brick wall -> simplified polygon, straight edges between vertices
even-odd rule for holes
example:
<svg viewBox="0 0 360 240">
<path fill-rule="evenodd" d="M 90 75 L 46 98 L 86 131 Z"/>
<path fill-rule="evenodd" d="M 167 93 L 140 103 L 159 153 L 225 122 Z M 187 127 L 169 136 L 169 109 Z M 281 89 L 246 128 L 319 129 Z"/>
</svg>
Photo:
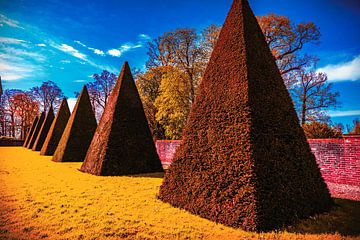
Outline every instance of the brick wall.
<svg viewBox="0 0 360 240">
<path fill-rule="evenodd" d="M 344 184 L 356 186 L 360 186 L 360 136 L 345 136 L 341 139 L 312 139 L 308 140 L 312 151 L 316 158 L 325 181 L 329 183 Z M 162 162 L 165 168 L 170 165 L 174 154 L 181 141 L 177 140 L 160 140 L 156 142 L 157 151 Z"/>
<path fill-rule="evenodd" d="M 341 139 L 312 139 L 308 140 L 312 151 L 316 158 L 321 171 L 322 175 L 326 182 L 351 185 L 356 186 L 360 186 L 360 136 L 345 136 Z"/>
</svg>

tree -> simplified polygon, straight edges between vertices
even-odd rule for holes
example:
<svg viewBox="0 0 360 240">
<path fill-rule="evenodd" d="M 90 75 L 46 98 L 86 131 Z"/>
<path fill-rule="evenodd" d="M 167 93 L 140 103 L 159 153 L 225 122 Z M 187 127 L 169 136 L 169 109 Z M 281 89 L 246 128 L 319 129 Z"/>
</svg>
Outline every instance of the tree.
<svg viewBox="0 0 360 240">
<path fill-rule="evenodd" d="M 221 29 L 222 28 L 216 25 L 210 25 L 210 26 L 206 28 L 202 31 L 201 38 L 201 46 L 205 53 L 206 57 L 205 57 L 207 61 L 210 59 L 212 52 L 217 42 Z"/>
<path fill-rule="evenodd" d="M 347 125 L 346 127 L 349 134 L 358 135 L 360 135 L 360 120 L 357 118 L 353 120 L 353 122 L 352 126 L 348 124 Z"/>
<path fill-rule="evenodd" d="M 34 87 L 30 90 L 40 104 L 42 110 L 46 112 L 51 106 L 52 106 L 54 110 L 58 109 L 62 100 L 64 96 L 63 92 L 62 91 L 58 86 L 57 84 L 51 81 L 46 81 L 45 83 L 44 81 L 40 87 Z"/>
<path fill-rule="evenodd" d="M 296 24 L 292 24 L 289 18 L 285 16 L 281 16 L 274 14 L 270 14 L 265 16 L 258 16 L 257 19 L 266 39 L 267 42 L 276 60 L 278 67 L 286 85 L 290 89 L 293 85 L 295 80 L 293 76 L 294 71 L 300 70 L 305 67 L 311 65 L 315 58 L 314 56 L 302 55 L 299 53 L 305 45 L 310 43 L 317 44 L 319 41 L 321 35 L 318 27 L 312 22 Z"/>
<path fill-rule="evenodd" d="M 305 134 L 308 139 L 327 138 L 341 138 L 342 136 L 342 132 L 336 127 L 330 127 L 328 124 L 315 121 L 314 122 L 303 124 L 302 126 L 304 130 Z"/>
<path fill-rule="evenodd" d="M 142 101 L 149 125 L 151 131 L 154 139 L 165 139 L 165 131 L 163 127 L 159 121 L 157 121 L 156 116 L 158 109 L 155 105 L 155 100 L 160 94 L 160 86 L 162 79 L 163 75 L 167 73 L 171 67 L 163 67 L 154 67 L 150 69 L 144 73 L 138 73 L 136 76 L 136 85 L 139 92 L 140 97 Z"/>
<path fill-rule="evenodd" d="M 93 108 L 94 111 L 98 120 L 100 119 L 103 112 L 107 103 L 109 97 L 116 81 L 116 75 L 107 71 L 108 70 L 103 70 L 101 74 L 93 74 L 93 77 L 94 81 L 90 83 L 87 84 L 87 86 L 90 98 Z"/>
<path fill-rule="evenodd" d="M 297 82 L 293 90 L 293 97 L 296 104 L 297 110 L 301 123 L 304 124 L 309 121 L 324 121 L 328 119 L 328 117 L 326 114 L 326 110 L 331 107 L 335 107 L 339 104 L 336 98 L 339 96 L 339 92 L 332 92 L 332 83 L 327 83 L 327 75 L 324 73 L 318 73 L 313 70 L 307 72 L 305 69 L 301 69 L 298 73 L 298 77 Z"/>
<path fill-rule="evenodd" d="M 32 122 L 36 116 L 38 114 L 39 110 L 38 102 L 34 100 L 34 98 L 27 92 L 20 92 L 16 94 L 11 98 L 11 105 L 15 106 L 15 114 L 18 119 L 18 126 L 20 130 L 20 139 L 24 139 L 26 136 L 31 126 Z"/>
<path fill-rule="evenodd" d="M 154 105 L 158 110 L 156 114 L 156 119 L 164 128 L 166 137 L 172 139 L 180 139 L 182 134 L 182 129 L 184 128 L 190 110 L 191 104 L 191 87 L 188 81 L 183 81 L 186 76 L 184 73 L 173 67 L 167 72 L 162 76 L 161 82 L 159 90 L 160 94 L 156 99 Z"/>
<path fill-rule="evenodd" d="M 200 38 L 194 29 L 188 29 L 178 29 L 174 31 L 168 32 L 149 43 L 148 50 L 149 59 L 146 65 L 148 69 L 161 66 L 171 66 L 177 68 L 184 73 L 183 81 L 187 81 L 190 88 L 190 101 L 193 102 L 196 90 L 200 82 L 207 63 L 206 54 L 203 48 L 201 47 Z"/>
</svg>

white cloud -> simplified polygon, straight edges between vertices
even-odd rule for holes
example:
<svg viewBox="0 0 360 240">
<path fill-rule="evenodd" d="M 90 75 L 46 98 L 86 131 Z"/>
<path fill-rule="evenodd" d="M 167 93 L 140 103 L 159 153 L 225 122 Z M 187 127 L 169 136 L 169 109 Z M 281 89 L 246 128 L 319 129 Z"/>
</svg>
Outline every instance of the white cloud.
<svg viewBox="0 0 360 240">
<path fill-rule="evenodd" d="M 3 26 L 4 24 L 10 27 L 19 28 L 24 29 L 24 28 L 20 26 L 18 21 L 14 20 L 9 18 L 4 15 L 0 14 L 0 22 Z"/>
<path fill-rule="evenodd" d="M 107 53 L 112 56 L 117 57 L 119 57 L 123 54 L 119 51 L 121 50 L 115 49 L 110 49 L 112 50 L 108 50 Z"/>
<path fill-rule="evenodd" d="M 46 47 L 46 44 L 42 43 L 38 44 L 37 45 L 37 46 L 42 47 Z"/>
<path fill-rule="evenodd" d="M 346 111 L 329 111 L 329 116 L 333 117 L 337 117 L 354 116 L 359 115 L 360 117 L 360 110 L 348 110 Z"/>
<path fill-rule="evenodd" d="M 360 55 L 356 57 L 351 61 L 337 64 L 329 65 L 326 66 L 317 70 L 317 72 L 325 72 L 328 76 L 329 81 L 335 82 L 340 81 L 353 81 L 360 80 Z"/>
<path fill-rule="evenodd" d="M 145 34 L 139 34 L 138 37 L 144 40 L 150 40 L 151 38 L 149 35 Z"/>
<path fill-rule="evenodd" d="M 88 47 L 80 41 L 76 40 L 74 42 L 84 47 Z"/>
<path fill-rule="evenodd" d="M 13 38 L 4 37 L 0 37 L 0 43 L 7 44 L 22 44 L 27 42 L 24 40 L 17 39 Z"/>
<path fill-rule="evenodd" d="M 84 60 L 86 60 L 86 55 L 80 52 L 76 49 L 69 45 L 65 44 L 61 44 L 60 46 L 56 45 L 54 47 L 61 51 L 65 52 L 77 58 Z"/>
<path fill-rule="evenodd" d="M 9 47 L 3 47 L 2 46 L 1 51 L 5 53 L 3 56 L 3 57 L 8 58 L 6 57 L 12 58 L 12 56 L 17 56 L 21 58 L 19 59 L 23 59 L 25 57 L 27 57 L 37 61 L 42 62 L 46 61 L 46 57 L 43 55 L 39 53 L 33 52 L 26 50 L 17 48 Z"/>
<path fill-rule="evenodd" d="M 119 57 L 123 55 L 126 52 L 130 51 L 130 50 L 143 47 L 143 45 L 141 43 L 135 44 L 128 42 L 130 43 L 126 43 L 122 45 L 121 45 L 119 49 L 112 49 L 107 51 L 107 54 L 115 57 Z"/>
<path fill-rule="evenodd" d="M 93 49 L 94 53 L 98 55 L 104 56 L 105 55 L 104 51 L 97 49 Z"/>
<path fill-rule="evenodd" d="M 0 68 L 2 80 L 7 81 L 17 80 L 26 78 L 30 76 L 32 72 L 38 70 L 36 69 L 38 68 L 30 63 L 25 63 L 19 64 L 12 62 L 5 61 L 2 59 L 0 59 Z"/>
<path fill-rule="evenodd" d="M 67 99 L 70 111 L 72 112 L 76 104 L 77 100 L 76 98 L 69 98 Z"/>
<path fill-rule="evenodd" d="M 85 80 L 76 80 L 73 82 L 78 83 L 83 83 L 87 81 Z"/>
</svg>

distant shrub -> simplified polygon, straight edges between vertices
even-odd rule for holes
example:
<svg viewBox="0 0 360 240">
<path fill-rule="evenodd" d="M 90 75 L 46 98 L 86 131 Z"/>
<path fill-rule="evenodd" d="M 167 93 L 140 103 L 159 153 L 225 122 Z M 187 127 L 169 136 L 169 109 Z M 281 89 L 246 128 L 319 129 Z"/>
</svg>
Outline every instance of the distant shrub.
<svg viewBox="0 0 360 240">
<path fill-rule="evenodd" d="M 10 141 L 11 140 L 15 140 L 15 138 L 14 137 L 4 136 L 0 136 L 0 140 L 5 140 Z"/>
<path fill-rule="evenodd" d="M 305 134 L 308 139 L 330 138 L 341 138 L 342 136 L 342 131 L 334 127 L 331 127 L 327 124 L 314 121 L 314 122 L 309 123 L 302 126 L 304 130 Z"/>
</svg>

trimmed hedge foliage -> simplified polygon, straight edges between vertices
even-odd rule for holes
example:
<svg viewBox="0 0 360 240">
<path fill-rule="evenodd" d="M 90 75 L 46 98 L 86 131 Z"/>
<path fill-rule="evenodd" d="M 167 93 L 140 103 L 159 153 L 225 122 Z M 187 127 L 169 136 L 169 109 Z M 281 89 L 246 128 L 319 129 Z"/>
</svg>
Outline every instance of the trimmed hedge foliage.
<svg viewBox="0 0 360 240">
<path fill-rule="evenodd" d="M 49 156 L 53 155 L 57 147 L 61 137 L 63 133 L 70 116 L 70 112 L 66 98 L 63 98 L 60 107 L 56 116 L 51 126 L 48 134 L 42 148 L 41 147 L 40 155 L 45 155 Z"/>
<path fill-rule="evenodd" d="M 45 114 L 46 113 L 42 112 L 38 121 L 36 124 L 35 128 L 26 147 L 29 149 L 32 149 L 33 146 L 40 131 L 45 118 Z"/>
<path fill-rule="evenodd" d="M 86 86 L 84 86 L 79 96 L 76 104 L 67 124 L 59 143 L 56 149 L 52 160 L 56 162 L 82 162 L 84 159 L 92 138 L 96 129 L 97 125 L 94 113 L 92 109 L 88 92 Z"/>
<path fill-rule="evenodd" d="M 162 165 L 157 154 L 156 150 L 140 98 L 128 64 L 126 61 L 107 104 L 100 122 L 90 146 L 83 164 L 81 168 L 81 171 L 97 175 L 115 176 L 156 172 L 163 172 Z"/>
<path fill-rule="evenodd" d="M 40 151 L 49 132 L 49 130 L 54 119 L 55 118 L 53 109 L 51 106 L 50 108 L 43 123 L 39 133 L 32 149 L 34 151 Z"/>
<path fill-rule="evenodd" d="M 33 122 L 29 132 L 24 142 L 23 147 L 27 147 L 28 144 L 32 135 L 34 130 L 35 130 L 36 125 L 39 119 L 39 118 L 40 117 L 36 116 Z"/>
<path fill-rule="evenodd" d="M 159 195 L 160 199 L 202 217 L 233 227 L 257 231 L 267 231 L 281 227 L 298 219 L 329 210 L 332 204 L 329 192 L 322 178 L 318 167 L 297 118 L 294 106 L 260 28 L 246 0 L 235 0 L 228 15 L 198 91 L 183 136 L 183 141 L 175 155 L 174 162 L 166 173 Z"/>
</svg>

